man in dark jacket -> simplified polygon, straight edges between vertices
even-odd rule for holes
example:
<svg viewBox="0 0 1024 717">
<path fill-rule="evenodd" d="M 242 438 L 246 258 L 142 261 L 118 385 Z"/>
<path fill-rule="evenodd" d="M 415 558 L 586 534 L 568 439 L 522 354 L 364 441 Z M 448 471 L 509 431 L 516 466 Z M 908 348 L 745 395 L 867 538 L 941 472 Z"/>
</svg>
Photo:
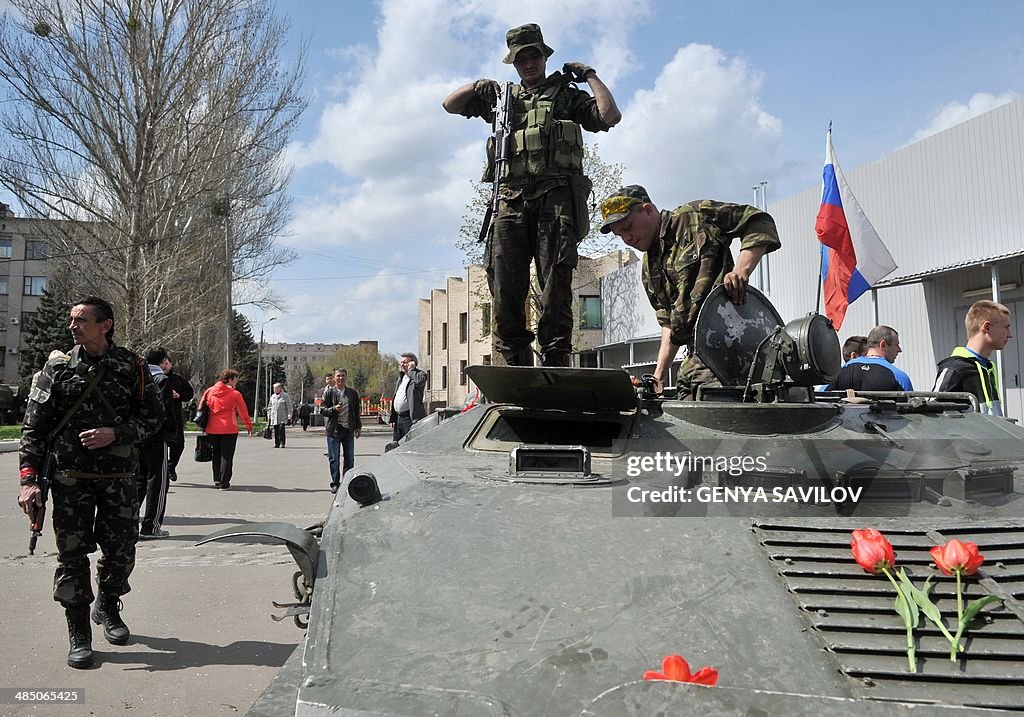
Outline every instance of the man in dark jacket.
<svg viewBox="0 0 1024 717">
<path fill-rule="evenodd" d="M 965 320 L 968 339 L 966 346 L 954 348 L 951 356 L 939 362 L 934 391 L 963 391 L 971 393 L 978 398 L 980 411 L 991 415 L 1002 416 L 999 382 L 995 364 L 990 358 L 994 351 L 1003 349 L 1012 337 L 1009 311 L 1006 306 L 989 300 L 981 300 L 971 306 Z"/>
<path fill-rule="evenodd" d="M 326 430 L 329 464 L 331 478 L 330 491 L 335 494 L 340 486 L 341 476 L 353 467 L 355 454 L 354 441 L 361 433 L 360 402 L 358 393 L 347 385 L 347 369 L 337 368 L 334 374 L 334 384 L 324 389 L 321 413 L 326 419 Z M 340 452 L 344 451 L 343 468 L 339 468 Z"/>
<path fill-rule="evenodd" d="M 389 422 L 393 427 L 393 440 L 398 441 L 408 433 L 413 423 L 425 417 L 426 413 L 423 401 L 425 387 L 427 380 L 427 373 L 417 368 L 418 359 L 414 353 L 402 353 L 400 361 L 401 374 L 396 385 Z"/>
<path fill-rule="evenodd" d="M 158 431 L 138 443 L 139 461 L 136 477 L 136 483 L 140 515 L 142 519 L 139 535 L 141 539 L 165 538 L 170 534 L 161 528 L 166 508 L 166 498 L 169 486 L 168 455 L 168 444 L 176 438 L 180 419 L 176 422 L 174 416 L 176 410 L 180 417 L 180 408 L 175 403 L 169 375 L 165 372 L 164 363 L 170 364 L 168 353 L 163 347 L 155 347 L 148 350 L 145 357 L 165 411 L 166 418 Z M 141 513 L 145 502 L 145 514 Z"/>
<path fill-rule="evenodd" d="M 183 406 L 188 404 L 193 400 L 195 393 L 193 386 L 185 377 L 173 372 L 173 362 L 168 355 L 159 365 L 167 376 L 173 401 L 173 409 L 170 415 L 174 425 L 174 434 L 168 441 L 168 477 L 170 481 L 176 481 L 176 467 L 184 450 L 185 443 L 184 436 L 184 428 L 185 418 L 183 412 Z"/>
</svg>

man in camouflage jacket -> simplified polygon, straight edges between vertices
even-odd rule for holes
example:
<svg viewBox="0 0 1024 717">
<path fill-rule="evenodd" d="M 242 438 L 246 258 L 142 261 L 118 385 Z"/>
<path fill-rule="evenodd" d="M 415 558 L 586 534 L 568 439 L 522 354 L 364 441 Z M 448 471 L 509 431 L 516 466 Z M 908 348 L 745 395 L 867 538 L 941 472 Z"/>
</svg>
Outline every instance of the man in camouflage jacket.
<svg viewBox="0 0 1024 717">
<path fill-rule="evenodd" d="M 670 212 L 657 210 L 643 186 L 629 185 L 616 191 L 602 202 L 602 233 L 613 232 L 629 246 L 644 253 L 643 282 L 661 329 L 661 343 L 654 376 L 662 382 L 680 346 L 692 347 L 695 324 L 703 301 L 714 287 L 723 284 L 734 303 L 744 303 L 750 275 L 763 255 L 781 246 L 773 217 L 755 207 L 707 200 L 691 201 Z M 713 379 L 712 374 L 692 352 L 679 368 L 677 383 L 680 398 L 695 397 L 697 386 Z M 734 266 L 729 244 L 737 237 L 742 238 L 738 258 Z"/>
<path fill-rule="evenodd" d="M 509 365 L 534 365 L 531 345 L 536 335 L 527 328 L 526 302 L 529 289 L 531 264 L 535 264 L 541 293 L 537 335 L 544 366 L 568 366 L 572 349 L 572 274 L 578 262 L 577 245 L 590 230 L 588 203 L 592 183 L 583 175 L 583 142 L 581 128 L 591 132 L 606 131 L 622 118 L 611 94 L 594 69 L 582 63 L 566 63 L 562 71 L 546 75 L 546 60 L 555 52 L 545 44 L 540 27 L 533 23 L 510 29 L 506 35 L 508 50 L 504 62 L 515 66 L 522 83 L 512 86 L 512 114 L 508 148 L 508 164 L 497 188 L 499 201 L 485 249 L 484 264 L 487 273 L 495 325 L 495 348 Z M 446 112 L 493 123 L 499 87 L 495 80 L 481 79 L 458 88 L 442 102 Z M 492 141 L 483 182 L 494 182 L 496 169 Z M 586 83 L 594 96 L 570 84 Z"/>
<path fill-rule="evenodd" d="M 71 645 L 67 664 L 78 669 L 93 664 L 89 607 L 94 598 L 90 577 L 89 554 L 99 546 L 103 555 L 97 562 L 99 597 L 91 618 L 103 626 L 106 639 L 113 644 L 126 644 L 130 633 L 120 617 L 120 596 L 130 591 L 128 580 L 134 566 L 138 527 L 138 501 L 134 476 L 136 468 L 135 444 L 161 428 L 165 414 L 144 358 L 113 344 L 114 311 L 105 300 L 90 296 L 75 304 L 70 311 L 70 328 L 75 345 L 69 354 L 51 357 L 35 379 L 28 401 L 20 449 L 20 505 L 29 516 L 42 505 L 39 481 L 46 459 L 47 444 L 55 459 L 55 471 L 51 486 L 53 523 L 59 560 L 54 579 L 54 599 L 65 607 Z"/>
</svg>

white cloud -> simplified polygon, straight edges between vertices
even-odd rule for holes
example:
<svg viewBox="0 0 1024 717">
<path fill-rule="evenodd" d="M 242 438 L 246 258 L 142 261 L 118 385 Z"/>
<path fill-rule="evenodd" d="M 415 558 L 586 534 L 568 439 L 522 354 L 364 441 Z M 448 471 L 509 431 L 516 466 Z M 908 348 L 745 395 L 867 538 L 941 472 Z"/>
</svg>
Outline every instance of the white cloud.
<svg viewBox="0 0 1024 717">
<path fill-rule="evenodd" d="M 915 133 L 910 141 L 912 143 L 933 135 L 973 118 L 1012 101 L 1017 97 L 1016 93 L 1008 92 L 998 95 L 981 92 L 973 95 L 966 105 L 958 102 L 951 102 L 940 108 L 929 125 Z"/>
<path fill-rule="evenodd" d="M 749 202 L 750 187 L 770 172 L 782 134 L 781 121 L 762 108 L 757 95 L 763 83 L 763 75 L 740 58 L 728 58 L 720 50 L 706 45 L 692 44 L 679 49 L 655 80 L 653 89 L 639 89 L 623 108 L 623 121 L 600 140 L 603 160 L 625 165 L 624 181 L 645 185 L 657 205 L 668 209 L 691 199 L 708 198 Z"/>
</svg>

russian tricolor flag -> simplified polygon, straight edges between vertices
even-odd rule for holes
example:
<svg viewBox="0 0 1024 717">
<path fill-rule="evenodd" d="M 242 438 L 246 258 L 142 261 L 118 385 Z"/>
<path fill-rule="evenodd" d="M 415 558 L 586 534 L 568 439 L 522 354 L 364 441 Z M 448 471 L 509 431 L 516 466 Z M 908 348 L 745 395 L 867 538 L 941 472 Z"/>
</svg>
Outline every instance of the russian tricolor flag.
<svg viewBox="0 0 1024 717">
<path fill-rule="evenodd" d="M 830 128 L 827 134 L 826 157 L 823 175 L 823 190 L 821 206 L 816 219 L 815 229 L 822 247 L 821 272 L 825 302 L 825 314 L 832 322 L 837 331 L 841 328 L 848 306 L 872 286 L 894 271 L 897 266 L 881 239 L 857 202 L 836 159 L 832 143 Z"/>
</svg>

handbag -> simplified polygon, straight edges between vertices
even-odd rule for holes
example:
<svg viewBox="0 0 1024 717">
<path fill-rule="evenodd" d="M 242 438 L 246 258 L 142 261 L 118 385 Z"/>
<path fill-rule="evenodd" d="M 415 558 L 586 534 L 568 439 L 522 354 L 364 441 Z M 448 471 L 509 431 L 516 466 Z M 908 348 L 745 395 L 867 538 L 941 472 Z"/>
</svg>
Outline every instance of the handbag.
<svg viewBox="0 0 1024 717">
<path fill-rule="evenodd" d="M 201 434 L 196 436 L 196 443 L 194 456 L 195 462 L 211 462 L 213 459 L 213 447 L 207 435 Z"/>
<path fill-rule="evenodd" d="M 206 402 L 206 393 L 205 391 L 201 399 L 194 418 L 194 421 L 200 429 L 205 431 L 209 418 L 209 407 Z"/>
<path fill-rule="evenodd" d="M 273 427 L 268 425 L 264 429 L 261 436 L 265 439 L 273 439 L 273 431 L 274 431 Z"/>
</svg>

